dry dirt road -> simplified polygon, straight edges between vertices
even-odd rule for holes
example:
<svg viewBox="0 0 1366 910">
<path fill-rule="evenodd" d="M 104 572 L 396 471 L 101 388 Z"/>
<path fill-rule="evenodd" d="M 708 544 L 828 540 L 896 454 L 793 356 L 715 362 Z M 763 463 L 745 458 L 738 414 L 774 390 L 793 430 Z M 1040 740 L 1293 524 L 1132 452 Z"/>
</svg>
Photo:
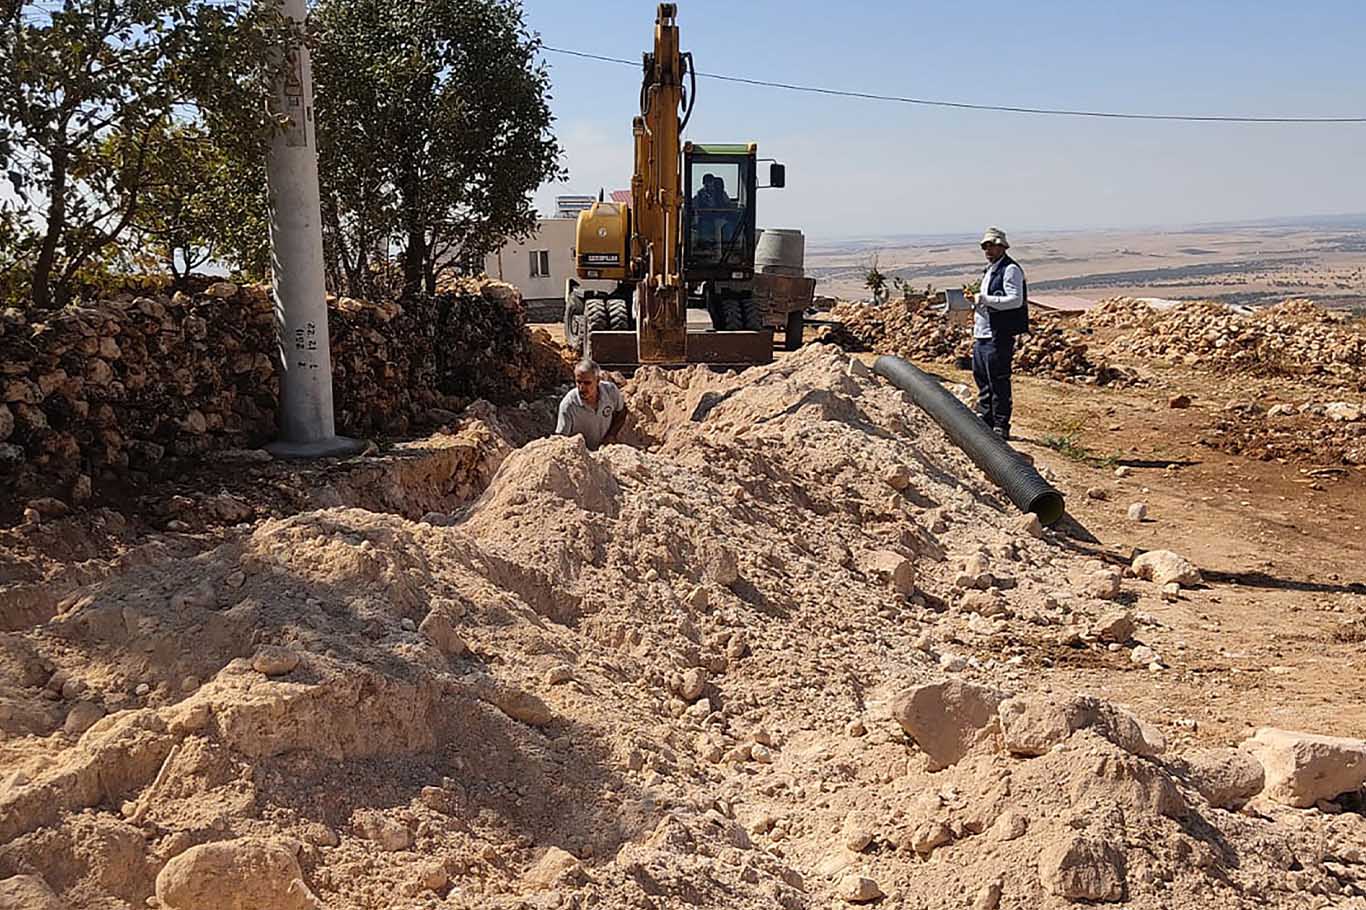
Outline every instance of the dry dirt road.
<svg viewBox="0 0 1366 910">
<path fill-rule="evenodd" d="M 1060 674 L 1078 687 L 1142 707 L 1151 717 L 1199 718 L 1197 737 L 1233 743 L 1258 724 L 1340 731 L 1341 735 L 1366 736 L 1366 678 L 1359 672 L 1366 645 L 1366 471 L 1265 462 L 1227 454 L 1199 442 L 1228 401 L 1261 399 L 1269 405 L 1288 391 L 1283 384 L 1231 380 L 1186 370 L 1164 372 L 1150 386 L 1110 390 L 1017 376 L 1015 446 L 1052 471 L 1067 495 L 1068 512 L 1098 541 L 1076 543 L 1122 565 L 1135 550 L 1170 548 L 1198 563 L 1208 584 L 1183 594 L 1179 603 L 1143 606 L 1176 631 L 1156 630 L 1150 642 L 1170 669 L 1156 673 L 1132 665 L 1123 651 L 1103 666 L 1069 660 L 1067 648 L 1051 655 Z M 971 385 L 970 375 L 943 365 L 925 365 L 953 382 Z M 1126 513 L 1135 501 L 1148 504 L 1148 520 L 1134 523 Z M 1069 457 L 1044 442 L 1069 436 L 1075 448 Z M 1170 409 L 1169 398 L 1181 392 L 1193 398 L 1190 409 Z M 1091 489 L 1104 491 L 1105 499 L 1088 498 Z M 1118 467 L 1127 466 L 1127 477 L 1116 477 Z"/>
</svg>

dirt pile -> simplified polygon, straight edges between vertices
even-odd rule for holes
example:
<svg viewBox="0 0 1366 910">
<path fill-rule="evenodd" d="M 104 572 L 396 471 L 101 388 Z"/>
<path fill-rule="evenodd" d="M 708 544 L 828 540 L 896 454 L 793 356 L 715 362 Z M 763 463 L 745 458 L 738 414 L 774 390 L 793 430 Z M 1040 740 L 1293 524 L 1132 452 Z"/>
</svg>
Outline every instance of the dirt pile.
<svg viewBox="0 0 1366 910">
<path fill-rule="evenodd" d="M 70 592 L 55 616 L 0 635 L 0 880 L 78 910 L 159 906 L 168 910 L 225 906 L 363 908 L 655 907 L 816 908 L 869 899 L 922 908 L 1060 907 L 1079 900 L 1119 900 L 1140 908 L 1361 905 L 1366 827 L 1360 814 L 1294 810 L 1256 796 L 1256 815 L 1228 811 L 1249 797 L 1244 764 L 1176 755 L 1179 730 L 1152 727 L 1116 706 L 1037 685 L 1057 659 L 1130 666 L 1148 627 L 1141 611 L 1113 623 L 1114 604 L 1092 593 L 1098 572 L 1140 606 L 1159 591 L 1021 530 L 1010 507 L 902 394 L 853 368 L 834 348 L 816 344 L 774 364 L 738 375 L 643 370 L 627 388 L 635 441 L 589 454 L 578 439 L 545 439 L 491 453 L 499 467 L 483 491 L 455 494 L 421 521 L 349 507 L 310 511 L 229 531 L 220 546 L 199 554 L 150 553 Z"/>
<path fill-rule="evenodd" d="M 216 281 L 194 294 L 122 295 L 45 314 L 9 309 L 0 314 L 0 494 L 0 520 L 15 520 L 25 498 L 46 495 L 72 503 L 84 501 L 102 487 L 169 476 L 208 452 L 260 445 L 276 433 L 278 385 L 272 306 L 266 289 Z M 448 414 L 481 397 L 498 403 L 541 395 L 568 377 L 549 338 L 528 335 L 521 298 L 513 287 L 496 282 L 465 281 L 435 296 L 403 304 L 372 304 L 343 297 L 329 307 L 337 428 L 341 433 L 403 435 L 417 426 L 443 422 L 431 413 Z"/>
<path fill-rule="evenodd" d="M 949 323 L 928 298 L 913 297 L 894 300 L 882 305 L 842 302 L 832 310 L 832 318 L 839 322 L 825 339 L 852 351 L 872 351 L 900 356 L 915 360 L 946 360 L 971 357 L 971 331 L 966 327 Z M 1132 373 L 1096 360 L 1089 354 L 1087 344 L 1052 318 L 1036 314 L 1031 320 L 1031 331 L 1017 339 L 1014 361 L 1014 369 L 1022 373 L 1065 381 L 1079 381 L 1101 385 L 1126 384 L 1135 380 Z"/>
<path fill-rule="evenodd" d="M 1257 402 L 1233 402 L 1215 415 L 1209 431 L 1200 438 L 1203 444 L 1220 450 L 1264 461 L 1279 461 L 1326 466 L 1333 465 L 1366 466 L 1366 402 L 1354 401 L 1320 402 L 1306 401 L 1298 404 L 1283 402 L 1269 407 Z"/>
<path fill-rule="evenodd" d="M 1324 378 L 1343 386 L 1366 389 L 1366 335 L 1347 324 L 1343 317 L 1320 308 L 1308 300 L 1294 299 L 1242 315 L 1221 304 L 1209 302 L 1184 303 L 1165 310 L 1155 310 L 1133 300 L 1108 301 L 1083 317 L 1091 326 L 1125 329 L 1108 347 L 1110 354 L 1162 359 L 1223 372 L 1255 372 L 1260 374 Z"/>
</svg>

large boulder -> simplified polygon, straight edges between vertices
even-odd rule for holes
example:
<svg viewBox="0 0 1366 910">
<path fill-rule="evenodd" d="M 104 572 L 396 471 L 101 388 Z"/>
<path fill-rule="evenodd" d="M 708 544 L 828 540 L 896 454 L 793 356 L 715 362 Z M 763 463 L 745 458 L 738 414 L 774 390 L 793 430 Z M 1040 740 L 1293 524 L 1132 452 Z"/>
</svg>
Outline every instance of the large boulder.
<svg viewBox="0 0 1366 910">
<path fill-rule="evenodd" d="M 1023 756 L 1043 755 L 1081 730 L 1090 729 L 1130 754 L 1148 757 L 1162 753 L 1165 749 L 1165 739 L 1158 730 L 1118 707 L 1090 696 L 1025 695 L 1009 699 L 1000 704 L 999 713 L 1003 743 L 1012 754 Z"/>
<path fill-rule="evenodd" d="M 280 843 L 243 839 L 198 845 L 174 857 L 159 873 L 156 880 L 156 897 L 164 910 L 322 910 L 322 906 L 304 883 L 294 851 Z"/>
<path fill-rule="evenodd" d="M 1265 794 L 1275 801 L 1295 807 L 1311 807 L 1321 800 L 1330 800 L 1342 794 L 1360 789 L 1366 784 L 1366 740 L 1332 737 L 1265 727 L 1260 729 L 1242 746 L 1256 758 L 1265 770 Z"/>
<path fill-rule="evenodd" d="M 997 723 L 997 710 L 1004 697 L 1003 692 L 954 679 L 915 687 L 897 696 L 893 701 L 892 712 L 894 718 L 930 759 L 930 770 L 938 770 L 955 764 L 976 744 L 991 734 Z"/>
<path fill-rule="evenodd" d="M 1071 901 L 1116 902 L 1124 900 L 1126 887 L 1126 874 L 1123 854 L 1114 846 L 1096 838 L 1079 834 L 1074 834 L 1046 846 L 1039 858 L 1039 874 L 1045 889 L 1053 894 Z"/>
<path fill-rule="evenodd" d="M 1263 790 L 1265 779 L 1264 770 L 1260 762 L 1251 754 L 1240 749 L 1214 748 L 1201 751 L 1186 757 L 1181 765 L 1187 780 L 1212 806 L 1232 810 L 1237 809 Z"/>
<path fill-rule="evenodd" d="M 1169 550 L 1154 550 L 1140 555 L 1132 562 L 1132 569 L 1137 576 L 1161 586 L 1174 582 L 1186 587 L 1202 584 L 1203 580 L 1201 574 L 1196 566 L 1184 557 Z"/>
<path fill-rule="evenodd" d="M 0 910 L 66 910 L 66 905 L 53 892 L 41 877 L 34 875 L 16 875 L 0 881 Z"/>
</svg>

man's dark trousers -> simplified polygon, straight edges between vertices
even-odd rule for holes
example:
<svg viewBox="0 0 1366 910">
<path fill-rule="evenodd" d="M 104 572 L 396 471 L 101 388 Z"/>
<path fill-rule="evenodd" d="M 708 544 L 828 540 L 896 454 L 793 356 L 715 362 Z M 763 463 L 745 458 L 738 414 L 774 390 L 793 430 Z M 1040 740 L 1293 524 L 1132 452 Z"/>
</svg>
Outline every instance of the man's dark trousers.
<svg viewBox="0 0 1366 910">
<path fill-rule="evenodd" d="M 977 411 L 982 420 L 1001 436 L 1008 437 L 1009 433 L 1012 407 L 1011 370 L 1015 339 L 1014 335 L 1004 335 L 997 337 L 975 339 L 973 347 L 973 373 L 979 392 Z"/>
</svg>

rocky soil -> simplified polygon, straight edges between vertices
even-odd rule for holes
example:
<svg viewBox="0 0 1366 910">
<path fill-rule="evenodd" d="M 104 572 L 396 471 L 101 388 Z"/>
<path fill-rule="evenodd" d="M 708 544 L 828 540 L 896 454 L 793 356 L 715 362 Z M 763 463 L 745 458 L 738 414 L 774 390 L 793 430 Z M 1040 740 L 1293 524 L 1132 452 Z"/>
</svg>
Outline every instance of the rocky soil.
<svg viewBox="0 0 1366 910">
<path fill-rule="evenodd" d="M 334 481 L 309 508 L 263 507 L 242 521 L 137 541 L 113 564 L 81 569 L 56 557 L 29 566 L 52 600 L 7 613 L 0 654 L 0 907 L 89 908 L 783 907 L 1032 908 L 1103 902 L 1135 907 L 1366 907 L 1366 820 L 1361 815 L 1366 749 L 1360 740 L 1265 729 L 1243 742 L 1195 746 L 1132 711 L 1062 683 L 1058 664 L 1162 666 L 1156 606 L 1208 582 L 1178 553 L 1151 552 L 1126 569 L 1094 558 L 1062 534 L 1029 526 L 904 396 L 820 344 L 741 375 L 643 370 L 628 386 L 630 443 L 589 454 L 578 439 L 523 440 L 500 412 L 478 409 L 450 427 L 471 453 L 460 459 L 403 461 L 354 485 Z"/>
<path fill-rule="evenodd" d="M 844 301 L 836 305 L 830 315 L 839 323 L 826 339 L 851 351 L 875 351 L 914 359 L 945 360 L 971 358 L 971 327 L 951 322 L 933 308 L 937 301 L 921 296 L 907 296 L 878 305 Z M 1125 385 L 1135 381 L 1134 373 L 1121 369 L 1090 353 L 1087 340 L 1068 330 L 1060 318 L 1035 309 L 1031 314 L 1031 332 L 1018 338 L 1014 361 L 1015 369 L 1022 374 L 1101 385 Z"/>
</svg>

